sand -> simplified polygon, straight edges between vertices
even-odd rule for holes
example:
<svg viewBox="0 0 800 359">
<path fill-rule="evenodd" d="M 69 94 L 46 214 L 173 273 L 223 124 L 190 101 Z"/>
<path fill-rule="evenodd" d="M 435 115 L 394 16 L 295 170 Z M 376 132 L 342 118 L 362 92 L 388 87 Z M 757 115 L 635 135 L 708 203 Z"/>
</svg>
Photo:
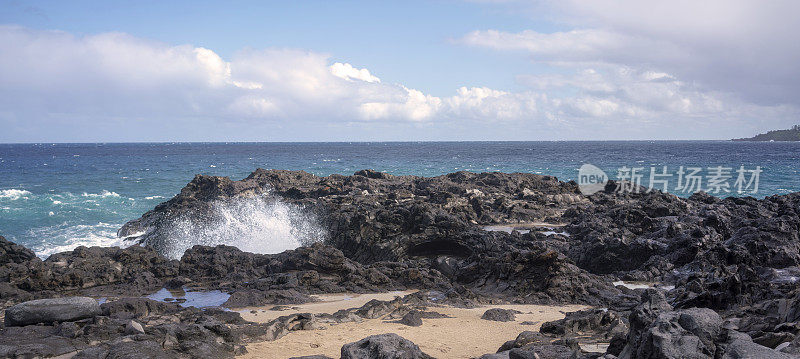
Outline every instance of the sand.
<svg viewBox="0 0 800 359">
<path fill-rule="evenodd" d="M 505 341 L 512 340 L 521 332 L 527 330 L 537 331 L 542 323 L 563 318 L 566 312 L 579 310 L 587 308 L 579 305 L 557 306 L 525 305 L 494 305 L 471 309 L 448 307 L 429 307 L 429 309 L 452 317 L 453 318 L 423 319 L 423 325 L 419 327 L 411 327 L 378 319 L 366 320 L 360 323 L 347 323 L 331 325 L 324 329 L 293 332 L 275 341 L 269 342 L 252 343 L 247 346 L 248 352 L 243 358 L 285 358 L 296 356 L 322 354 L 335 358 L 339 358 L 341 346 L 347 343 L 354 342 L 370 335 L 386 333 L 395 333 L 416 343 L 424 352 L 435 357 L 448 358 L 473 358 L 483 354 L 495 352 Z M 340 294 L 319 296 L 320 302 L 298 305 L 298 310 L 284 311 L 270 311 L 265 308 L 252 308 L 242 311 L 242 316 L 247 320 L 265 322 L 280 316 L 298 312 L 331 313 L 341 309 L 358 307 L 372 299 L 389 300 L 398 295 L 402 296 L 410 292 L 394 292 L 388 293 L 359 295 L 351 294 Z M 489 308 L 515 309 L 526 314 L 517 314 L 515 322 L 494 322 L 480 319 L 481 315 Z M 523 321 L 535 322 L 535 325 L 521 325 Z M 258 311 L 254 315 L 251 310 Z"/>
</svg>

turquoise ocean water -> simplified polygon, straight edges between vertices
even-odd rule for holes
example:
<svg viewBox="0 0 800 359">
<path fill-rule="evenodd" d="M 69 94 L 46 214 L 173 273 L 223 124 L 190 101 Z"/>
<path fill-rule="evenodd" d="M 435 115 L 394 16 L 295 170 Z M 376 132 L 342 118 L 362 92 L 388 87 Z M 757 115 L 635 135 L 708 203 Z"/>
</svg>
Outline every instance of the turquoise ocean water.
<svg viewBox="0 0 800 359">
<path fill-rule="evenodd" d="M 749 195 L 757 197 L 800 191 L 800 143 L 733 142 L 723 141 L 625 141 L 621 142 L 416 142 L 360 143 L 152 143 L 130 144 L 0 144 L 0 234 L 11 240 L 32 248 L 42 257 L 80 245 L 119 245 L 115 232 L 124 222 L 133 219 L 176 194 L 197 173 L 243 178 L 256 168 L 304 170 L 318 175 L 345 174 L 368 168 L 396 174 L 431 176 L 460 171 L 486 172 L 490 171 L 523 172 L 552 175 L 562 180 L 575 180 L 582 163 L 590 163 L 602 168 L 613 179 L 620 167 L 641 167 L 645 173 L 643 181 L 646 186 L 651 167 L 657 167 L 659 174 L 666 165 L 669 172 L 675 174 L 680 166 L 702 168 L 701 176 L 709 175 L 708 168 L 720 166 L 733 169 L 730 185 L 734 185 L 736 168 L 761 169 L 758 192 Z M 734 191 L 716 194 L 722 196 L 737 195 Z M 686 196 L 690 194 L 676 191 L 677 195 Z"/>
</svg>

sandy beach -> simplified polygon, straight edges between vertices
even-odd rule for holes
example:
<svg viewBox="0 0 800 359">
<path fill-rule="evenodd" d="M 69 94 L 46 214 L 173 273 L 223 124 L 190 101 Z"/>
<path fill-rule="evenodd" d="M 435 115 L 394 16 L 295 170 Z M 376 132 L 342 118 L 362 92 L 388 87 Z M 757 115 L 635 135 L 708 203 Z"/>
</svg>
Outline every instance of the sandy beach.
<svg viewBox="0 0 800 359">
<path fill-rule="evenodd" d="M 333 357 L 339 357 L 342 345 L 359 340 L 370 335 L 388 333 L 395 333 L 417 344 L 424 352 L 435 357 L 452 358 L 472 358 L 488 353 L 494 352 L 506 341 L 514 339 L 520 332 L 527 330 L 537 331 L 542 323 L 563 318 L 565 313 L 587 308 L 579 305 L 557 306 L 527 305 L 494 305 L 469 309 L 445 306 L 439 307 L 429 307 L 429 310 L 444 314 L 452 318 L 424 319 L 421 327 L 412 327 L 382 319 L 366 320 L 360 323 L 347 323 L 331 325 L 319 330 L 295 331 L 275 341 L 248 344 L 247 348 L 248 352 L 243 358 L 285 358 L 296 356 L 321 354 Z M 320 301 L 296 306 L 292 310 L 272 311 L 268 307 L 250 308 L 241 311 L 243 317 L 248 320 L 259 322 L 266 322 L 280 316 L 295 313 L 333 313 L 337 310 L 358 307 L 373 299 L 390 300 L 397 296 L 405 295 L 412 292 L 391 292 L 374 294 L 334 294 L 317 296 Z M 515 322 L 500 322 L 484 320 L 479 317 L 489 308 L 515 309 L 525 314 L 517 314 Z M 523 325 L 522 321 L 535 323 Z"/>
</svg>

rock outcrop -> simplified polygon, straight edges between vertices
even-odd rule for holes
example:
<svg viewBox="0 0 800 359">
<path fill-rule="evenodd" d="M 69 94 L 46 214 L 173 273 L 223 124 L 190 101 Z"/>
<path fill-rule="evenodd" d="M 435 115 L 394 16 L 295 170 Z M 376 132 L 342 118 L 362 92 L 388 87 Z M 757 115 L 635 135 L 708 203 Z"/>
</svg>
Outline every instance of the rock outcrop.
<svg viewBox="0 0 800 359">
<path fill-rule="evenodd" d="M 123 226 L 118 233 L 137 244 L 126 248 L 78 248 L 40 260 L 30 250 L 0 238 L 0 306 L 5 308 L 34 299 L 81 295 L 111 297 L 99 314 L 81 318 L 54 318 L 16 321 L 13 309 L 0 336 L 0 356 L 50 356 L 77 353 L 76 357 L 106 357 L 139 352 L 154 356 L 231 356 L 240 353 L 248 340 L 269 340 L 294 330 L 314 329 L 318 324 L 384 318 L 416 325 L 425 318 L 424 303 L 463 305 L 518 303 L 583 304 L 594 308 L 567 314 L 565 319 L 543 324 L 541 333 L 524 335 L 501 351 L 508 357 L 590 355 L 580 350 L 573 338 L 609 343 L 607 356 L 632 357 L 676 357 L 690 351 L 698 357 L 779 357 L 800 353 L 800 192 L 764 198 L 717 198 L 700 192 L 686 199 L 659 192 L 618 193 L 614 181 L 590 197 L 580 195 L 576 184 L 540 175 L 460 172 L 436 177 L 397 176 L 366 170 L 347 176 L 318 177 L 303 171 L 257 170 L 243 180 L 197 175 L 177 196 Z M 275 254 L 253 254 L 227 245 L 190 247 L 178 260 L 165 257 L 174 220 L 188 217 L 199 223 L 213 215 L 214 205 L 253 198 L 282 202 L 313 219 L 325 233 L 298 248 Z M 420 289 L 419 294 L 388 302 L 374 301 L 360 308 L 323 315 L 292 315 L 262 326 L 217 311 L 184 309 L 174 304 L 117 298 L 150 294 L 163 287 L 217 290 L 230 294 L 226 307 L 307 302 L 312 294 Z M 383 351 L 408 344 L 395 338 L 372 338 L 350 349 Z M 95 340 L 106 344 L 89 346 Z"/>
<path fill-rule="evenodd" d="M 347 344 L 342 347 L 341 352 L 341 359 L 347 359 L 376 358 L 393 358 L 416 359 L 432 359 L 434 358 L 422 352 L 416 344 L 394 333 L 383 334 L 370 336 L 356 342 Z"/>
</svg>

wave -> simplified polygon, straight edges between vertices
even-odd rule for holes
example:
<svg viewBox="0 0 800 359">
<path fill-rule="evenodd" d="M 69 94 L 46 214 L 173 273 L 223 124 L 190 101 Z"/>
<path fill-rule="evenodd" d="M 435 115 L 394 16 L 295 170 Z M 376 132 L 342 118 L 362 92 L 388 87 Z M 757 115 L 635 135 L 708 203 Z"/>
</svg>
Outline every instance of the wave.
<svg viewBox="0 0 800 359">
<path fill-rule="evenodd" d="M 79 246 L 93 247 L 91 246 L 109 247 L 113 246 L 126 247 L 132 244 L 124 239 L 116 237 L 116 230 L 121 225 L 101 222 L 96 224 L 88 225 L 70 225 L 65 222 L 58 225 L 37 228 L 29 230 L 27 235 L 34 238 L 41 238 L 41 242 L 30 247 L 38 257 L 45 259 L 53 254 L 66 251 L 70 251 Z"/>
<path fill-rule="evenodd" d="M 102 192 L 98 194 L 93 193 L 89 193 L 83 192 L 82 196 L 85 197 L 94 197 L 107 198 L 112 197 L 116 198 L 121 196 L 118 193 L 105 190 L 102 190 Z"/>
<path fill-rule="evenodd" d="M 7 189 L 5 190 L 0 190 L 0 199 L 16 200 L 21 199 L 27 199 L 32 193 L 26 190 L 14 189 Z"/>
<path fill-rule="evenodd" d="M 319 225 L 315 216 L 296 206 L 265 197 L 241 198 L 213 203 L 210 211 L 202 216 L 194 214 L 183 215 L 166 226 L 164 235 L 155 243 L 148 242 L 169 258 L 179 259 L 186 250 L 195 245 L 205 245 L 212 246 L 224 244 L 236 247 L 243 251 L 265 254 L 276 253 L 323 240 L 328 233 Z"/>
</svg>

